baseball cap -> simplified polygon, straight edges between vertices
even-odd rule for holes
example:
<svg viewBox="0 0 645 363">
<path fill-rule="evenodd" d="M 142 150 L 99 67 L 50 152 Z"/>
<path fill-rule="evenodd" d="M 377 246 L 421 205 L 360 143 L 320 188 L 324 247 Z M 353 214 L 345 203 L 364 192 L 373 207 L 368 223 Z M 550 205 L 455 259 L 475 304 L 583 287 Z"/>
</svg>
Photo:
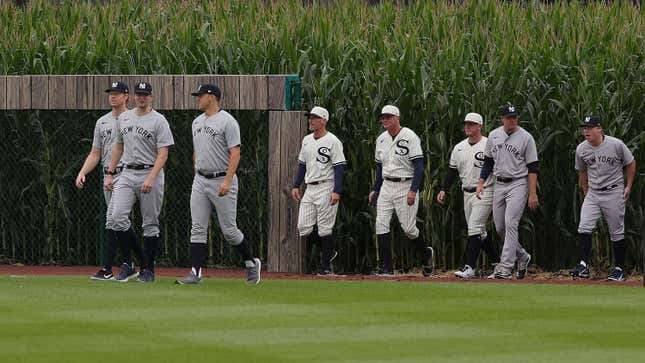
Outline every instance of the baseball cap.
<svg viewBox="0 0 645 363">
<path fill-rule="evenodd" d="M 150 83 L 144 82 L 140 82 L 136 84 L 136 85 L 134 93 L 137 94 L 142 94 L 151 95 L 152 93 L 152 87 Z"/>
<path fill-rule="evenodd" d="M 192 96 L 198 96 L 204 94 L 210 94 L 214 95 L 219 101 L 221 98 L 221 92 L 220 88 L 216 85 L 210 84 L 201 84 L 203 85 L 199 85 L 198 90 L 195 92 L 191 93 Z"/>
<path fill-rule="evenodd" d="M 507 117 L 518 116 L 519 114 L 515 106 L 509 103 L 506 104 L 501 106 L 500 107 L 500 115 L 503 117 Z"/>
<path fill-rule="evenodd" d="M 309 117 L 313 115 L 322 118 L 326 120 L 329 120 L 329 113 L 326 109 L 322 107 L 316 106 L 317 107 L 313 107 L 311 111 L 305 113 L 305 116 Z"/>
<path fill-rule="evenodd" d="M 580 126 L 584 127 L 585 126 L 589 126 L 593 127 L 597 126 L 601 126 L 601 118 L 597 116 L 589 115 L 590 116 L 586 116 Z"/>
<path fill-rule="evenodd" d="M 481 125 L 483 125 L 483 118 L 480 114 L 476 113 L 469 113 L 465 116 L 464 123 L 467 122 L 475 123 Z"/>
<path fill-rule="evenodd" d="M 105 90 L 106 93 L 111 92 L 118 92 L 128 94 L 129 92 L 129 86 L 124 83 L 117 81 L 118 82 L 113 82 L 109 85 L 111 86 Z"/>
<path fill-rule="evenodd" d="M 380 116 L 387 115 L 400 116 L 400 112 L 398 108 L 395 106 L 391 105 L 387 105 L 382 108 L 382 110 Z"/>
</svg>

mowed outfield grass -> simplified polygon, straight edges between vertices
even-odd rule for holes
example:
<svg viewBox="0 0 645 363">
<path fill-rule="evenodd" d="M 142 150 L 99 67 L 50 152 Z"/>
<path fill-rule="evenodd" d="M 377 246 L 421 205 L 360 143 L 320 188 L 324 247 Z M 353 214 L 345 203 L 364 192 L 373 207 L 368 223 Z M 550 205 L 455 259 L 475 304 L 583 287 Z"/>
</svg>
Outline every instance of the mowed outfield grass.
<svg viewBox="0 0 645 363">
<path fill-rule="evenodd" d="M 236 279 L 208 279 L 200 286 L 175 286 L 171 278 L 162 278 L 154 284 L 95 282 L 85 277 L 55 276 L 10 277 L 0 275 L 0 362 L 365 362 L 642 362 L 645 355 L 645 289 L 619 286 L 568 286 L 515 284 L 265 280 L 258 286 L 251 287 Z"/>
</svg>

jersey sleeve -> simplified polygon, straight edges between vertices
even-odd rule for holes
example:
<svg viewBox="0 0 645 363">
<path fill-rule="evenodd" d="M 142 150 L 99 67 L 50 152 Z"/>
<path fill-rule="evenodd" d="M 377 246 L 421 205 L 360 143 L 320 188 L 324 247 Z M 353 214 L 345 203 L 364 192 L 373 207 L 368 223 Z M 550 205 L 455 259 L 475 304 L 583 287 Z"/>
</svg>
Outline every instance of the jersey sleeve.
<svg viewBox="0 0 645 363">
<path fill-rule="evenodd" d="M 93 140 L 92 145 L 94 148 L 101 149 L 103 148 L 102 141 L 100 137 L 100 122 L 97 121 L 97 122 L 94 129 L 93 136 Z"/>
<path fill-rule="evenodd" d="M 298 163 L 303 164 L 301 165 L 306 165 L 306 155 L 305 144 L 305 140 L 303 139 L 299 153 L 298 158 Z"/>
<path fill-rule="evenodd" d="M 575 155 L 575 170 L 579 170 L 578 171 L 582 170 L 586 170 L 586 165 L 583 159 L 579 150 L 577 148 Z"/>
<path fill-rule="evenodd" d="M 529 134 L 527 133 L 528 138 L 525 150 L 525 154 L 524 157 L 526 164 L 529 164 L 538 161 L 538 155 L 535 141 L 533 137 Z"/>
<path fill-rule="evenodd" d="M 174 145 L 174 139 L 167 120 L 162 115 L 158 124 L 157 135 L 157 148 L 165 147 Z"/>
<path fill-rule="evenodd" d="M 450 159 L 448 164 L 449 168 L 453 169 L 457 169 L 458 167 L 457 153 L 456 152 L 457 147 L 455 146 L 452 151 L 450 157 Z"/>
<path fill-rule="evenodd" d="M 342 165 L 346 164 L 346 160 L 343 151 L 343 146 L 340 140 L 336 139 L 333 143 L 331 148 L 332 156 L 332 164 L 333 166 Z"/>
<path fill-rule="evenodd" d="M 411 138 L 410 150 L 409 155 L 409 160 L 413 160 L 421 158 L 423 158 L 423 153 L 421 145 L 421 141 L 419 137 L 417 135 L 413 135 L 415 136 Z"/>
<path fill-rule="evenodd" d="M 240 130 L 238 122 L 233 119 L 231 119 L 226 125 L 224 129 L 226 142 L 229 149 L 237 146 L 241 145 L 241 139 Z"/>
<path fill-rule="evenodd" d="M 622 155 L 623 165 L 624 166 L 626 166 L 630 164 L 634 161 L 634 157 L 632 153 L 628 148 L 625 143 L 621 141 L 620 144 L 620 151 Z"/>
<path fill-rule="evenodd" d="M 116 132 L 115 142 L 119 144 L 123 144 L 123 135 L 121 131 L 121 129 L 120 122 L 121 122 L 120 118 L 118 118 L 115 123 L 115 127 L 114 132 Z"/>
</svg>

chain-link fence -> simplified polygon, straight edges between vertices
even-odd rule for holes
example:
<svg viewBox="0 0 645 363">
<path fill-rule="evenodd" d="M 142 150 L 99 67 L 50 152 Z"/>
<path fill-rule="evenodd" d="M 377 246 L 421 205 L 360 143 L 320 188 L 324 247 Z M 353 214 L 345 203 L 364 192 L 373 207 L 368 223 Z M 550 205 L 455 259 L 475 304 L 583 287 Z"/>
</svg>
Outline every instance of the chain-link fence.
<svg viewBox="0 0 645 363">
<path fill-rule="evenodd" d="M 74 180 L 91 147 L 91 137 L 95 121 L 107 111 L 10 111 L 0 113 L 0 188 L 0 262 L 36 264 L 74 264 L 97 265 L 101 259 L 101 223 L 105 209 L 99 171 L 95 170 L 88 175 L 85 190 L 78 191 L 74 185 Z M 191 124 L 198 112 L 162 112 L 169 121 L 176 144 L 171 148 L 165 171 L 166 177 L 164 203 L 161 215 L 162 253 L 158 261 L 159 265 L 189 266 L 189 242 L 191 221 L 189 203 L 193 174 Z M 266 112 L 232 112 L 233 116 L 239 120 L 242 136 L 242 159 L 239 167 L 238 224 L 250 243 L 253 252 L 265 260 L 267 245 L 267 168 L 268 116 Z M 217 227 L 217 220 L 213 217 L 209 234 L 209 266 L 230 267 L 238 266 L 242 262 L 225 240 Z M 137 203 L 131 216 L 135 230 L 141 233 L 141 218 Z"/>
</svg>

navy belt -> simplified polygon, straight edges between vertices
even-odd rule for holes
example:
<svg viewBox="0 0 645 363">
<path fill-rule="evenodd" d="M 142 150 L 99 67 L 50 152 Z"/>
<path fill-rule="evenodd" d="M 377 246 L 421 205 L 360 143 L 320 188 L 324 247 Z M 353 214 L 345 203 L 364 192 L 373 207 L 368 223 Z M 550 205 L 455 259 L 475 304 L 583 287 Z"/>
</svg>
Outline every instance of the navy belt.
<svg viewBox="0 0 645 363">
<path fill-rule="evenodd" d="M 600 188 L 592 188 L 593 190 L 600 191 L 607 191 L 612 190 L 618 187 L 620 185 L 616 184 L 612 184 L 614 185 L 607 186 Z"/>
<path fill-rule="evenodd" d="M 153 168 L 154 165 L 148 164 L 127 164 L 123 166 L 126 169 L 139 170 L 143 170 Z"/>
<path fill-rule="evenodd" d="M 123 169 L 123 167 L 121 166 L 117 167 L 116 167 L 114 171 L 114 175 L 117 174 L 121 173 L 121 172 Z M 103 169 L 103 173 L 107 175 L 108 173 L 108 167 L 104 167 Z"/>
<path fill-rule="evenodd" d="M 517 178 L 502 178 L 498 177 L 497 176 L 496 181 L 503 183 L 509 183 L 513 181 L 519 179 Z"/>
<path fill-rule="evenodd" d="M 396 178 L 384 177 L 385 180 L 393 182 L 403 182 L 413 179 L 411 178 Z"/>
<path fill-rule="evenodd" d="M 472 193 L 476 192 L 476 187 L 472 187 L 470 188 L 462 188 L 462 191 L 465 192 Z"/>
<path fill-rule="evenodd" d="M 226 176 L 226 172 L 215 172 L 207 173 L 200 170 L 198 170 L 197 173 L 207 179 L 212 179 Z"/>
<path fill-rule="evenodd" d="M 325 183 L 330 182 L 330 180 L 323 180 L 321 181 L 316 181 L 308 183 L 306 184 L 311 185 L 317 185 Z"/>
</svg>

